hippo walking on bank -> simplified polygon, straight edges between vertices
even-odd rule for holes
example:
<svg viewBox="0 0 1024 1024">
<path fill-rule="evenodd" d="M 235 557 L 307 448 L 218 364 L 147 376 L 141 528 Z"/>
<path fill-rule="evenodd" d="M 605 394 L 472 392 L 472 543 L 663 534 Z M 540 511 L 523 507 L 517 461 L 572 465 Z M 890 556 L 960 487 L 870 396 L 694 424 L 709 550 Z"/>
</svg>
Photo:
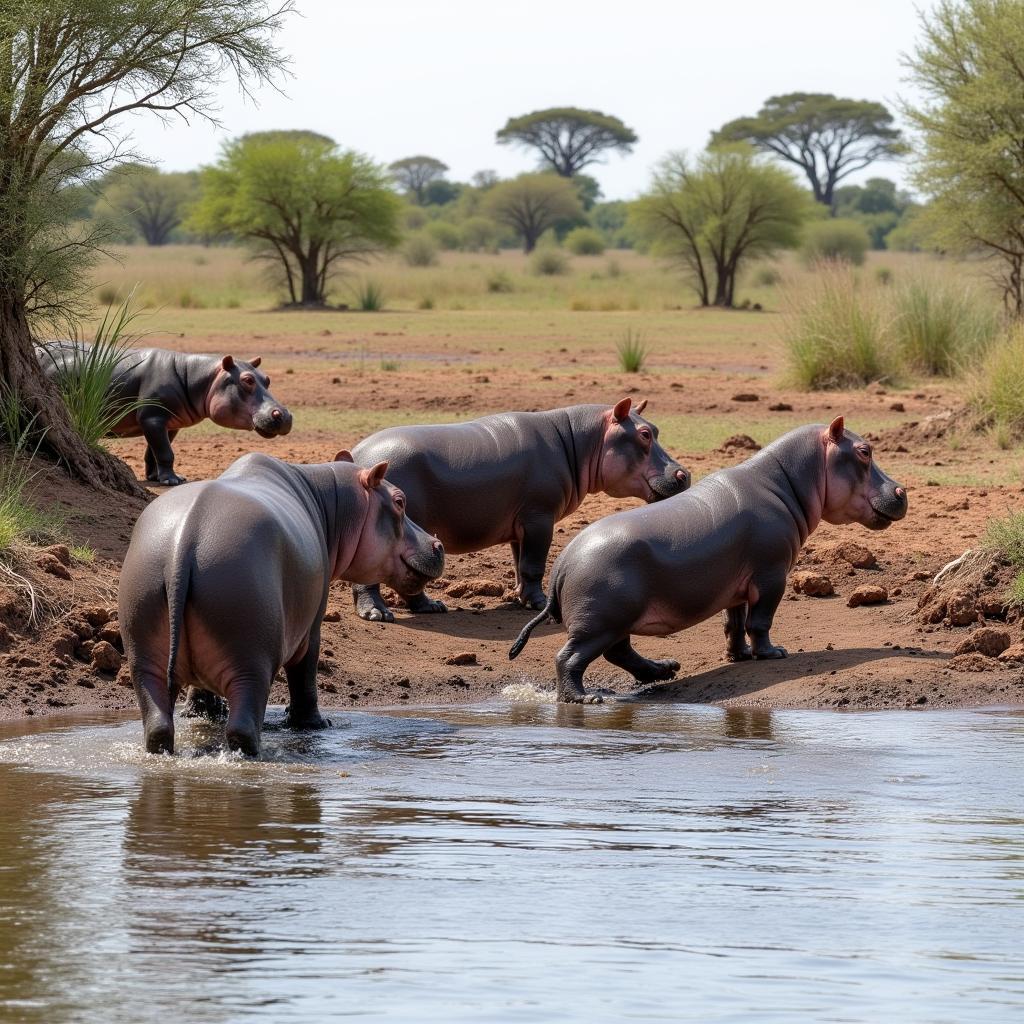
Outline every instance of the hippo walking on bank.
<svg viewBox="0 0 1024 1024">
<path fill-rule="evenodd" d="M 809 535 L 822 520 L 836 525 L 855 523 L 880 531 L 907 515 L 907 493 L 873 463 L 871 446 L 862 438 L 845 430 L 842 416 L 827 426 L 805 426 L 789 432 L 743 464 L 711 474 L 687 492 L 657 506 L 626 511 L 605 518 L 579 533 L 555 561 L 546 608 L 521 631 L 508 656 L 514 659 L 524 647 L 532 630 L 547 618 L 565 623 L 568 639 L 556 657 L 557 699 L 568 703 L 599 702 L 601 697 L 586 694 L 582 680 L 588 666 L 601 655 L 642 683 L 672 678 L 680 666 L 675 660 L 649 660 L 632 649 L 630 635 L 668 636 L 724 610 L 728 659 L 785 658 L 785 649 L 772 643 L 769 634 L 789 573 Z"/>
<path fill-rule="evenodd" d="M 269 393 L 270 377 L 259 371 L 260 357 L 248 362 L 234 360 L 230 354 L 222 357 L 184 353 L 155 348 L 128 348 L 121 353 L 111 386 L 111 399 L 130 404 L 142 399 L 144 404 L 127 414 L 112 430 L 113 437 L 146 437 L 145 469 L 147 481 L 168 485 L 184 484 L 185 479 L 174 472 L 174 455 L 171 444 L 180 429 L 193 426 L 208 418 L 221 427 L 255 431 L 265 439 L 289 433 L 293 420 L 288 410 Z M 54 380 L 65 374 L 73 374 L 88 358 L 89 346 L 78 342 L 62 341 L 36 345 L 36 357 L 47 376 Z"/>
<path fill-rule="evenodd" d="M 178 690 L 189 684 L 224 697 L 228 703 L 227 738 L 229 747 L 256 756 L 272 679 L 284 667 L 290 695 L 289 725 L 313 729 L 326 724 L 318 711 L 316 681 L 321 625 L 332 579 L 369 585 L 383 581 L 403 591 L 414 591 L 441 574 L 444 562 L 443 546 L 407 517 L 403 493 L 384 479 L 385 462 L 368 469 L 357 467 L 343 451 L 334 463 L 295 466 L 256 452 L 241 457 L 216 480 L 184 485 L 159 497 L 144 510 L 136 525 L 121 573 L 118 607 L 128 664 L 143 718 L 146 750 L 173 753 L 173 710 Z"/>
<path fill-rule="evenodd" d="M 658 427 L 641 417 L 646 401 L 631 412 L 631 399 L 623 399 L 614 406 L 582 405 L 541 412 L 509 412 L 457 424 L 394 427 L 374 434 L 352 449 L 355 461 L 364 467 L 385 459 L 389 465 L 389 478 L 407 494 L 410 516 L 442 541 L 448 553 L 468 553 L 503 543 L 510 543 L 516 575 L 516 594 L 520 603 L 533 609 L 544 606 L 543 576 L 555 524 L 578 508 L 588 494 L 603 492 L 614 497 L 635 497 L 651 502 L 675 495 L 689 486 L 690 476 L 658 443 Z M 376 587 L 356 587 L 353 592 L 358 613 L 365 619 L 391 621 L 393 617 Z M 419 595 L 400 592 L 413 612 L 446 611 L 444 603 Z"/>
</svg>

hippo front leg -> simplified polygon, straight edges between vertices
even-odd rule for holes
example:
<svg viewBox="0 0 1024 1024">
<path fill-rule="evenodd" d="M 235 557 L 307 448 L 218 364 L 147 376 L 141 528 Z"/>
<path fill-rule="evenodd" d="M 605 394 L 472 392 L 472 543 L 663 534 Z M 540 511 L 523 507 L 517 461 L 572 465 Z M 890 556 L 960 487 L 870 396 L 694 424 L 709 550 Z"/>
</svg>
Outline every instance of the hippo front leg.
<svg viewBox="0 0 1024 1024">
<path fill-rule="evenodd" d="M 178 476 L 173 470 L 174 456 L 170 441 L 172 435 L 167 428 L 167 417 L 149 414 L 140 420 L 140 425 L 155 467 L 155 482 L 163 485 L 174 486 L 185 482 L 185 478 Z M 149 476 L 149 464 L 147 461 L 147 480 L 154 479 Z"/>
<path fill-rule="evenodd" d="M 304 655 L 298 661 L 285 667 L 290 700 L 286 715 L 286 724 L 289 728 L 306 730 L 327 728 L 331 723 L 321 715 L 318 706 L 316 677 L 320 650 L 320 622 L 319 619 L 311 632 Z"/>
<path fill-rule="evenodd" d="M 517 574 L 518 578 L 517 599 L 525 607 L 538 610 L 546 606 L 546 596 L 543 590 L 543 578 L 554 529 L 554 521 L 552 516 L 536 515 L 522 521 L 520 525 L 521 535 Z"/>
<path fill-rule="evenodd" d="M 602 703 L 603 699 L 600 694 L 588 693 L 583 684 L 585 671 L 594 660 L 609 649 L 614 643 L 613 638 L 579 638 L 571 636 L 555 657 L 556 671 L 556 698 L 559 703 Z"/>
<path fill-rule="evenodd" d="M 724 628 L 726 636 L 726 655 L 728 660 L 733 662 L 750 660 L 753 656 L 753 651 L 746 637 L 747 603 L 726 610 L 724 614 Z"/>
<path fill-rule="evenodd" d="M 382 598 L 379 585 L 366 586 L 357 584 L 352 586 L 353 599 L 355 608 L 360 618 L 370 621 L 394 622 L 394 615 Z"/>
<path fill-rule="evenodd" d="M 159 482 L 159 471 L 156 460 L 151 447 L 147 444 L 144 459 L 147 482 Z M 167 432 L 168 442 L 172 444 L 177 434 L 177 430 Z"/>
<path fill-rule="evenodd" d="M 785 592 L 786 576 L 785 571 L 769 573 L 754 578 L 753 583 L 757 597 L 750 607 L 746 629 L 751 641 L 753 657 L 757 659 L 776 659 L 788 657 L 786 648 L 772 644 L 769 637 L 775 614 Z"/>
</svg>

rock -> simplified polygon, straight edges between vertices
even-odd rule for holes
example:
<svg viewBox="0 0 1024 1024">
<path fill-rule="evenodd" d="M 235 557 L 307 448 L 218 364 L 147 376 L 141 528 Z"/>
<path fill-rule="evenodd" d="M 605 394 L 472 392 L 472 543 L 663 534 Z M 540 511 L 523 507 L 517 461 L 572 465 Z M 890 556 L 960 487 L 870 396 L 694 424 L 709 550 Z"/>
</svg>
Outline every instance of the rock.
<svg viewBox="0 0 1024 1024">
<path fill-rule="evenodd" d="M 904 403 L 900 401 L 892 402 L 889 407 L 890 411 L 899 412 L 905 412 L 905 408 Z"/>
<path fill-rule="evenodd" d="M 0 584 L 0 622 L 16 628 L 24 625 L 28 622 L 30 605 L 26 598 L 20 593 L 12 588 Z"/>
<path fill-rule="evenodd" d="M 999 654 L 998 658 L 1001 662 L 1014 663 L 1024 662 L 1024 641 L 1020 641 L 1009 646 Z"/>
<path fill-rule="evenodd" d="M 79 614 L 89 625 L 96 629 L 104 625 L 111 620 L 111 614 L 109 610 L 100 606 L 93 606 L 80 609 Z"/>
<path fill-rule="evenodd" d="M 504 595 L 506 589 L 504 584 L 488 579 L 478 578 L 465 581 L 458 581 L 448 586 L 447 593 L 454 598 L 471 597 L 499 597 Z"/>
<path fill-rule="evenodd" d="M 76 620 L 68 620 L 66 624 L 68 629 L 74 633 L 82 642 L 91 640 L 94 634 L 93 628 L 85 621 L 74 619 Z"/>
<path fill-rule="evenodd" d="M 778 412 L 783 412 L 792 411 L 793 407 L 790 403 L 782 402 L 777 402 L 769 405 L 768 407 L 769 411 Z"/>
<path fill-rule="evenodd" d="M 61 658 L 68 658 L 72 657 L 79 643 L 79 639 L 73 632 L 67 631 L 55 637 L 51 645 L 51 652 L 54 657 Z"/>
<path fill-rule="evenodd" d="M 750 435 L 740 434 L 729 436 L 724 442 L 719 450 L 723 452 L 732 452 L 738 450 L 758 451 L 762 448 Z"/>
<path fill-rule="evenodd" d="M 130 673 L 126 665 L 119 672 L 116 679 L 116 684 L 123 687 L 130 688 L 132 687 L 132 682 Z"/>
<path fill-rule="evenodd" d="M 108 622 L 97 631 L 96 636 L 98 640 L 104 641 L 121 650 L 123 645 L 120 629 L 116 623 Z"/>
<path fill-rule="evenodd" d="M 869 569 L 877 566 L 877 559 L 873 552 L 859 543 L 852 541 L 848 541 L 838 544 L 829 553 L 835 558 L 846 562 L 855 568 L 864 569 Z"/>
<path fill-rule="evenodd" d="M 956 656 L 977 652 L 990 658 L 996 658 L 1011 646 L 1011 636 L 1008 630 L 992 627 L 982 627 L 972 632 L 960 642 L 952 653 Z"/>
<path fill-rule="evenodd" d="M 847 603 L 850 608 L 856 607 L 881 604 L 888 601 L 888 592 L 885 587 L 877 585 L 863 585 L 855 589 L 849 596 Z"/>
<path fill-rule="evenodd" d="M 71 580 L 72 578 L 68 569 L 60 560 L 50 553 L 44 552 L 36 559 L 36 564 L 43 572 L 65 580 Z"/>
<path fill-rule="evenodd" d="M 323 621 L 330 622 L 337 622 L 341 620 L 341 612 L 338 610 L 332 610 L 325 612 L 323 617 Z"/>
<path fill-rule="evenodd" d="M 69 548 L 63 544 L 51 545 L 44 549 L 45 552 L 53 556 L 65 566 L 70 567 L 72 560 L 71 554 Z"/>
<path fill-rule="evenodd" d="M 0 650 L 5 649 L 8 647 L 11 641 L 11 635 L 6 625 L 0 622 Z"/>
<path fill-rule="evenodd" d="M 473 652 L 460 652 L 445 659 L 445 664 L 454 666 L 473 665 L 478 665 L 477 655 Z"/>
<path fill-rule="evenodd" d="M 830 596 L 835 593 L 833 584 L 829 577 L 823 574 L 811 571 L 799 571 L 792 574 L 791 579 L 791 585 L 794 591 L 810 596 L 821 597 Z"/>
<path fill-rule="evenodd" d="M 957 589 L 952 591 L 947 597 L 946 602 L 948 622 L 953 626 L 966 626 L 978 620 L 979 616 L 974 595 L 966 590 Z"/>
<path fill-rule="evenodd" d="M 1007 603 L 1000 598 L 989 595 L 980 595 L 976 602 L 976 606 L 979 612 L 986 618 L 1005 619 L 1008 609 Z"/>
<path fill-rule="evenodd" d="M 122 655 L 107 641 L 97 641 L 92 647 L 92 663 L 95 668 L 101 671 L 113 673 L 118 671 L 122 664 Z"/>
<path fill-rule="evenodd" d="M 747 392 L 742 392 L 732 396 L 732 401 L 739 402 L 755 402 L 759 401 L 759 395 Z"/>
<path fill-rule="evenodd" d="M 973 652 L 953 657 L 948 664 L 951 670 L 963 672 L 988 672 L 1000 668 L 1000 663 L 996 660 L 985 656 L 977 652 Z"/>
</svg>

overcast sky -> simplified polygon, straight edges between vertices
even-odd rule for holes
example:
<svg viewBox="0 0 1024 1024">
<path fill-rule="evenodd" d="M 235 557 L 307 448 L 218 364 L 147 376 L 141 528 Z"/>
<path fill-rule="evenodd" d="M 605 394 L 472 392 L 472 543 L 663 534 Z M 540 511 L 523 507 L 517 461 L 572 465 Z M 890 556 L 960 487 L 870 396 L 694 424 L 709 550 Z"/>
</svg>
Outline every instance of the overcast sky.
<svg viewBox="0 0 1024 1024">
<path fill-rule="evenodd" d="M 899 56 L 913 48 L 919 21 L 912 0 L 860 0 L 855 4 L 800 0 L 624 0 L 614 3 L 573 0 L 515 0 L 497 5 L 483 0 L 371 0 L 298 0 L 299 16 L 292 16 L 278 42 L 292 60 L 292 77 L 282 81 L 283 94 L 261 89 L 254 103 L 240 97 L 236 83 L 227 81 L 218 89 L 220 131 L 201 121 L 164 127 L 148 116 L 132 119 L 136 148 L 168 169 L 187 169 L 214 160 L 222 140 L 250 131 L 293 128 L 313 129 L 384 162 L 424 152 L 448 163 L 451 179 L 467 180 L 474 171 L 491 167 L 504 176 L 535 168 L 530 153 L 494 143 L 494 135 L 509 116 L 562 104 L 597 109 L 619 116 L 641 139 L 630 156 L 613 155 L 588 170 L 599 180 L 606 198 L 631 198 L 646 186 L 652 165 L 670 149 L 703 149 L 710 131 L 733 117 L 755 113 L 766 96 L 793 91 L 816 91 L 893 103 L 909 93 Z M 878 164 L 873 172 L 904 180 L 902 166 Z"/>
</svg>

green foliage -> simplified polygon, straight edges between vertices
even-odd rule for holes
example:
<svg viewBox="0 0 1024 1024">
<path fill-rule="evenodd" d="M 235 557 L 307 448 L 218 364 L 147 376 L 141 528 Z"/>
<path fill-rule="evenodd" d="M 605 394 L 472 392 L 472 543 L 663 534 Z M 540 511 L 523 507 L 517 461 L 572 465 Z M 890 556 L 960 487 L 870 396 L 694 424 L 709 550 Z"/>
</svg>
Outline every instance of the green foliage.
<svg viewBox="0 0 1024 1024">
<path fill-rule="evenodd" d="M 404 244 L 402 250 L 406 263 L 413 267 L 426 267 L 435 265 L 438 261 L 437 247 L 433 237 L 425 232 L 420 232 L 409 237 Z"/>
<path fill-rule="evenodd" d="M 883 104 L 816 93 L 792 93 L 770 97 L 755 116 L 736 119 L 712 134 L 711 146 L 745 142 L 801 168 L 808 178 L 816 201 L 832 207 L 837 182 L 875 161 L 902 155 L 907 150 L 892 116 Z"/>
<path fill-rule="evenodd" d="M 380 364 L 381 370 L 385 372 L 396 372 L 400 369 L 401 365 L 398 360 L 386 358 L 382 357 Z"/>
<path fill-rule="evenodd" d="M 644 368 L 649 352 L 645 337 L 641 331 L 635 331 L 631 328 L 628 328 L 616 346 L 619 365 L 622 371 L 628 373 L 638 373 Z"/>
<path fill-rule="evenodd" d="M 855 387 L 892 377 L 898 368 L 898 361 L 891 340 L 889 311 L 876 295 L 859 288 L 853 270 L 841 265 L 821 265 L 808 294 L 791 298 L 784 329 L 790 373 L 795 385 L 807 390 Z"/>
<path fill-rule="evenodd" d="M 543 165 L 562 177 L 572 178 L 590 164 L 600 159 L 606 151 L 629 153 L 637 139 L 637 135 L 617 118 L 598 111 L 567 107 L 545 109 L 509 119 L 504 127 L 497 132 L 497 142 L 504 144 L 512 144 L 536 150 Z"/>
<path fill-rule="evenodd" d="M 438 159 L 423 155 L 419 155 L 400 159 L 387 166 L 396 183 L 402 188 L 422 207 L 427 201 L 427 189 L 432 183 L 441 179 L 448 170 L 448 166 Z"/>
<path fill-rule="evenodd" d="M 382 287 L 372 280 L 368 279 L 362 281 L 356 286 L 355 293 L 356 308 L 365 312 L 378 312 L 384 309 L 385 299 Z"/>
<path fill-rule="evenodd" d="M 441 249 L 451 251 L 459 249 L 462 243 L 462 234 L 458 227 L 446 221 L 435 220 L 428 224 L 426 231 L 433 240 Z"/>
<path fill-rule="evenodd" d="M 428 206 L 444 206 L 454 203 L 459 197 L 463 189 L 462 185 L 442 179 L 429 183 L 424 192 L 424 204 Z"/>
<path fill-rule="evenodd" d="M 189 206 L 198 197 L 198 174 L 194 172 L 178 173 L 166 173 L 149 166 L 128 164 L 107 176 L 98 213 L 111 215 L 129 223 L 148 245 L 163 245 L 170 241 L 175 230 L 184 220 Z"/>
<path fill-rule="evenodd" d="M 604 254 L 605 249 L 604 239 L 600 232 L 592 228 L 584 227 L 577 227 L 568 233 L 564 241 L 566 248 L 575 255 L 582 256 L 591 256 Z"/>
<path fill-rule="evenodd" d="M 759 287 L 773 287 L 777 285 L 781 282 L 781 275 L 778 268 L 769 264 L 758 268 L 754 276 L 754 284 Z"/>
<path fill-rule="evenodd" d="M 572 182 L 553 174 L 523 174 L 514 179 L 500 182 L 486 192 L 483 203 L 483 211 L 494 220 L 513 229 L 522 240 L 525 253 L 532 252 L 541 236 L 559 221 L 582 216 L 582 208 Z"/>
<path fill-rule="evenodd" d="M 923 217 L 937 245 L 957 253 L 983 253 L 1000 265 L 1006 304 L 1017 316 L 1024 314 L 1024 235 L 1019 228 L 1024 217 L 1024 82 L 1020 56 L 1024 49 L 1024 20 L 1018 0 L 941 0 L 921 18 L 922 40 L 908 63 L 913 84 L 923 100 L 917 105 L 907 104 L 903 112 L 921 140 L 914 183 L 933 198 Z"/>
<path fill-rule="evenodd" d="M 982 540 L 983 547 L 1005 559 L 1015 568 L 1024 569 L 1024 512 L 1013 512 L 1004 517 L 991 520 L 987 525 Z"/>
<path fill-rule="evenodd" d="M 463 249 L 471 252 L 488 251 L 494 248 L 497 242 L 498 234 L 498 227 L 490 218 L 478 215 L 469 217 L 460 224 Z"/>
<path fill-rule="evenodd" d="M 487 289 L 489 293 L 510 293 L 514 291 L 514 285 L 510 276 L 506 271 L 498 270 L 489 275 L 487 279 Z"/>
<path fill-rule="evenodd" d="M 880 266 L 876 268 L 874 273 L 876 282 L 880 285 L 887 286 L 893 282 L 893 271 L 888 267 L 884 266 Z"/>
<path fill-rule="evenodd" d="M 535 251 L 530 261 L 531 272 L 539 276 L 555 276 L 565 274 L 569 267 L 568 259 L 562 251 L 553 247 L 544 247 Z"/>
<path fill-rule="evenodd" d="M 810 212 L 811 199 L 784 170 L 759 160 L 749 147 L 722 147 L 704 152 L 691 161 L 684 153 L 665 158 L 655 175 L 651 189 L 634 204 L 632 222 L 640 236 L 647 239 L 654 253 L 669 257 L 684 270 L 702 305 L 733 306 L 737 276 L 749 261 L 769 256 L 798 242 L 800 225 Z"/>
<path fill-rule="evenodd" d="M 823 260 L 840 261 L 859 266 L 863 264 L 870 242 L 869 236 L 863 226 L 856 221 L 837 218 L 812 222 L 805 227 L 801 247 L 801 254 L 804 260 L 809 266 Z"/>
<path fill-rule="evenodd" d="M 893 295 L 895 315 L 893 325 L 897 347 L 908 365 L 924 374 L 951 376 L 979 359 L 998 333 L 1000 322 L 995 310 L 984 304 L 970 288 L 953 285 L 936 277 L 932 279 L 916 279 L 897 289 Z"/>
<path fill-rule="evenodd" d="M 1024 435 L 1024 326 L 1017 323 L 1010 326 L 1004 334 L 991 345 L 970 381 L 968 402 L 984 425 L 1002 430 L 1009 436 L 1019 438 Z"/>
<path fill-rule="evenodd" d="M 588 215 L 591 224 L 601 232 L 611 246 L 621 249 L 633 248 L 633 236 L 628 224 L 630 204 L 624 201 L 612 201 L 594 204 Z"/>
<path fill-rule="evenodd" d="M 389 187 L 387 173 L 365 157 L 351 151 L 341 152 L 331 140 L 311 132 L 287 131 L 247 135 L 224 145 L 219 162 L 202 170 L 202 195 L 190 218 L 190 225 L 199 233 L 229 233 L 245 241 L 256 258 L 267 261 L 281 273 L 292 305 L 324 305 L 332 275 L 343 261 L 359 260 L 398 244 L 402 202 Z"/>
</svg>

